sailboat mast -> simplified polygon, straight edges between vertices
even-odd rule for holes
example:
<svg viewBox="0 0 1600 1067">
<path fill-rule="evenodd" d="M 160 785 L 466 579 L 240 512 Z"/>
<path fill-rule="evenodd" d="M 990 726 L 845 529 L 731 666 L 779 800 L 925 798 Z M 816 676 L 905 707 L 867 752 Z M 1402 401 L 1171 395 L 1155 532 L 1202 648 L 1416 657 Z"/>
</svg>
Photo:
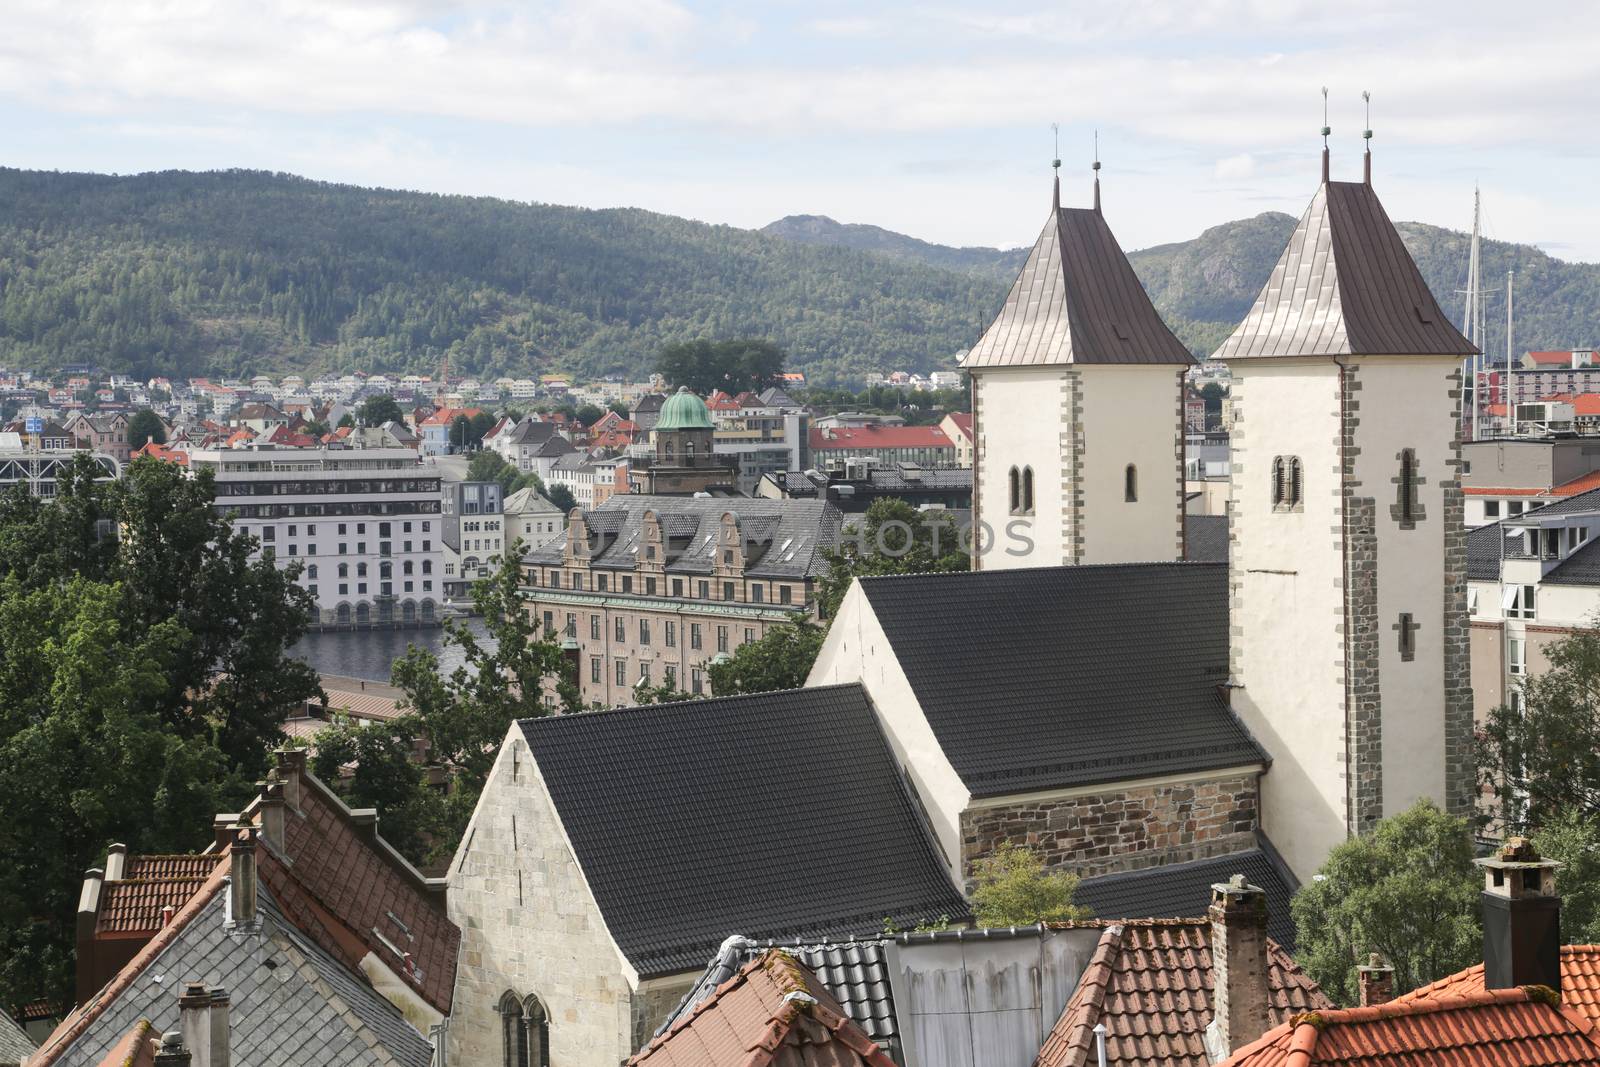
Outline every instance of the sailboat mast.
<svg viewBox="0 0 1600 1067">
<path fill-rule="evenodd" d="M 1506 375 L 1508 406 L 1510 417 L 1510 432 L 1514 437 L 1517 431 L 1517 419 L 1514 395 L 1515 374 L 1514 345 L 1514 322 L 1513 297 L 1514 271 L 1507 270 L 1506 304 Z"/>
<path fill-rule="evenodd" d="M 1475 441 L 1480 438 L 1481 380 L 1481 291 L 1479 254 L 1480 246 L 1480 192 L 1475 186 L 1474 197 L 1474 217 L 1469 256 L 1469 274 L 1462 328 L 1463 334 L 1480 350 L 1467 358 L 1472 408 L 1471 415 L 1471 439 Z"/>
</svg>

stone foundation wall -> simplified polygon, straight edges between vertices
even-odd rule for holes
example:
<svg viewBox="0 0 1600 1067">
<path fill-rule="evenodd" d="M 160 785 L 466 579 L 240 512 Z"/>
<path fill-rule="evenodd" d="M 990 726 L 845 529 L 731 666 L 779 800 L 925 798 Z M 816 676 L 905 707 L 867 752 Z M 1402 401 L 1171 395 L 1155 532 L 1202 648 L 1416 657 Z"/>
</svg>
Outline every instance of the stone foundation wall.
<svg viewBox="0 0 1600 1067">
<path fill-rule="evenodd" d="M 961 815 L 963 869 L 970 879 L 974 863 L 1007 843 L 1029 847 L 1039 854 L 1048 869 L 1062 869 L 1086 876 L 1197 859 L 1255 847 L 1254 831 L 1259 824 L 1259 795 L 1255 773 L 1222 778 L 1145 786 L 969 809 Z"/>
</svg>

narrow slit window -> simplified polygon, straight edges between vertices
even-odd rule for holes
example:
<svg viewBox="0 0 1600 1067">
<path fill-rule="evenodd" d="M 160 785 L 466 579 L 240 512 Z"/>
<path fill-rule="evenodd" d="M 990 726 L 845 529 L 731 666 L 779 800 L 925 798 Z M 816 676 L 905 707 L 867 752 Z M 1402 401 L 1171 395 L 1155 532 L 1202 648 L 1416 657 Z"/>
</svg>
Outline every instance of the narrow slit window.
<svg viewBox="0 0 1600 1067">
<path fill-rule="evenodd" d="M 1138 497 L 1137 474 L 1137 467 L 1133 464 L 1128 464 L 1125 469 L 1125 502 L 1136 502 Z"/>
<path fill-rule="evenodd" d="M 1022 510 L 1024 514 L 1030 515 L 1034 514 L 1034 480 L 1032 467 L 1024 467 L 1022 479 L 1023 481 Z"/>
<path fill-rule="evenodd" d="M 1010 501 L 1009 506 L 1010 513 L 1014 515 L 1019 513 L 1021 509 L 1020 473 L 1017 467 L 1011 467 L 1009 474 Z"/>
</svg>

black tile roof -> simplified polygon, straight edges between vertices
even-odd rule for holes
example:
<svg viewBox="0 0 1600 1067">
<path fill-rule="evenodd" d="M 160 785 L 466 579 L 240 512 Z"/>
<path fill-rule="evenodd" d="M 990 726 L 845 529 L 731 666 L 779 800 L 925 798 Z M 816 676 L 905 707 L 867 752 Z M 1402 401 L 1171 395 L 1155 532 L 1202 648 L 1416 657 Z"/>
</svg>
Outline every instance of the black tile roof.
<svg viewBox="0 0 1600 1067">
<path fill-rule="evenodd" d="M 1218 857 L 1084 879 L 1079 884 L 1074 901 L 1091 908 L 1096 919 L 1153 918 L 1187 918 L 1206 916 L 1213 884 L 1225 882 L 1234 874 L 1244 874 L 1248 883 L 1264 889 L 1268 904 L 1268 935 L 1292 955 L 1295 943 L 1295 928 L 1290 903 L 1298 885 L 1289 871 L 1268 849 L 1258 848 Z"/>
<path fill-rule="evenodd" d="M 1468 581 L 1499 581 L 1502 558 L 1502 539 L 1512 537 L 1499 522 L 1469 530 L 1467 538 Z"/>
<path fill-rule="evenodd" d="M 1600 512 L 1600 488 L 1587 491 L 1560 498 L 1541 504 L 1532 501 L 1528 502 L 1535 505 L 1521 515 L 1506 521 L 1508 525 L 1539 525 L 1537 520 L 1556 516 L 1579 513 Z"/>
<path fill-rule="evenodd" d="M 1267 757 L 1227 706 L 1220 687 L 1227 681 L 1229 656 L 1227 567 L 1216 563 L 1160 563 L 1019 569 L 858 579 L 947 758 L 973 795 L 981 797 L 1265 762 Z"/>
<path fill-rule="evenodd" d="M 921 814 L 914 808 L 865 692 L 858 684 L 712 699 L 522 721 L 521 726 L 614 941 L 643 977 L 698 970 L 728 935 L 736 933 L 756 938 L 847 937 L 881 932 L 886 919 L 901 927 L 967 918 L 967 904 L 950 880 Z"/>
<path fill-rule="evenodd" d="M 1229 556 L 1229 531 L 1227 516 L 1197 515 L 1185 515 L 1185 532 L 1186 558 L 1192 562 L 1227 563 Z"/>
<path fill-rule="evenodd" d="M 1543 576 L 1542 584 L 1600 586 L 1600 538 L 1596 538 L 1583 545 Z"/>
</svg>

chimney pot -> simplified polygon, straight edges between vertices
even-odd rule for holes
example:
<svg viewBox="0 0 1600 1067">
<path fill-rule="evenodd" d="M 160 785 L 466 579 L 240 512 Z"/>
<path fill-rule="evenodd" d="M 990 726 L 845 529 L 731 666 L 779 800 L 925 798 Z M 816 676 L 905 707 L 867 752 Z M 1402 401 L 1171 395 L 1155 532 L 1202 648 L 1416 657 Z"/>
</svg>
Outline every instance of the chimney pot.
<svg viewBox="0 0 1600 1067">
<path fill-rule="evenodd" d="M 260 790 L 259 812 L 261 837 L 281 851 L 284 847 L 285 817 L 285 796 L 284 785 L 274 768 L 266 781 L 258 783 Z"/>
<path fill-rule="evenodd" d="M 191 1067 L 191 1055 L 184 1043 L 182 1033 L 178 1031 L 167 1031 L 159 1041 L 154 1058 L 155 1067 Z"/>
<path fill-rule="evenodd" d="M 229 1067 L 230 1050 L 229 995 L 224 988 L 209 989 L 202 982 L 187 982 L 179 998 L 180 1022 L 182 1041 L 186 1048 L 184 1061 L 194 1067 Z"/>
<path fill-rule="evenodd" d="M 1530 842 L 1522 838 L 1510 838 L 1491 856 L 1473 861 L 1485 872 L 1485 887 L 1481 896 L 1484 924 L 1485 987 L 1491 990 L 1541 984 L 1559 992 L 1561 986 L 1560 963 L 1560 900 L 1556 886 L 1556 872 L 1562 864 L 1542 859 Z"/>
<path fill-rule="evenodd" d="M 237 926 L 253 926 L 257 920 L 256 909 L 258 884 L 257 877 L 257 830 L 251 823 L 248 815 L 242 815 L 229 847 L 230 873 L 229 900 L 229 921 Z"/>
<path fill-rule="evenodd" d="M 1389 966 L 1380 953 L 1369 953 L 1368 964 L 1358 967 L 1359 1001 L 1361 1006 L 1378 1006 L 1393 999 L 1394 968 Z"/>
<path fill-rule="evenodd" d="M 1217 1063 L 1266 1032 L 1270 1025 L 1267 940 L 1267 908 L 1264 890 L 1247 882 L 1242 874 L 1236 874 L 1227 882 L 1212 885 L 1212 902 L 1208 911 L 1211 924 L 1210 949 L 1213 979 L 1213 1018 L 1203 1036 L 1210 1062 Z"/>
</svg>

